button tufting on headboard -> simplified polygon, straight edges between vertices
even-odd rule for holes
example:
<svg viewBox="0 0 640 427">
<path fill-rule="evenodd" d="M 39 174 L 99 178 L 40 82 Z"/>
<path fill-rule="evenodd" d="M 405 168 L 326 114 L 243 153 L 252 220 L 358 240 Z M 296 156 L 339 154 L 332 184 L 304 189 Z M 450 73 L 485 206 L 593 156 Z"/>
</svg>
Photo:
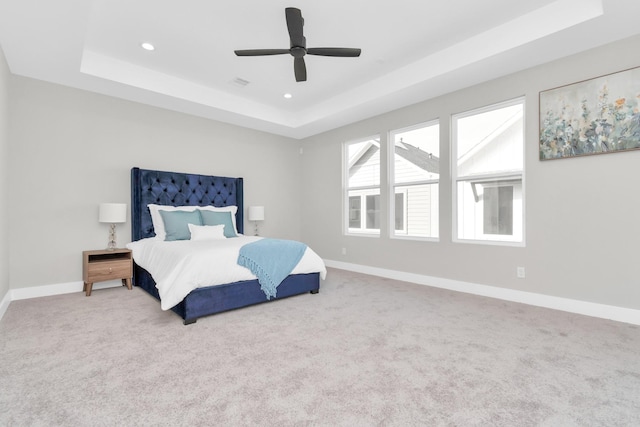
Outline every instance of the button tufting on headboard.
<svg viewBox="0 0 640 427">
<path fill-rule="evenodd" d="M 132 168 L 131 175 L 132 213 L 132 239 L 137 240 L 155 235 L 147 205 L 151 203 L 163 205 L 212 205 L 216 206 L 237 205 L 236 221 L 239 233 L 243 231 L 243 206 L 242 202 L 243 190 L 243 178 L 235 178 L 212 176 L 178 173 Z"/>
</svg>

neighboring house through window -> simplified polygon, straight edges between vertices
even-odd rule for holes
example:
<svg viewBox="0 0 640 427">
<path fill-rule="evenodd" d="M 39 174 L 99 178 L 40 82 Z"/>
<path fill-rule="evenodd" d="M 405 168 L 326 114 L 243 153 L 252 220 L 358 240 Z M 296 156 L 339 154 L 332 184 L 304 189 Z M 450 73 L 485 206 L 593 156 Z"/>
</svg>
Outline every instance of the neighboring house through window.
<svg viewBox="0 0 640 427">
<path fill-rule="evenodd" d="M 391 209 L 391 235 L 395 237 L 412 237 L 439 238 L 439 175 L 440 171 L 439 148 L 439 123 L 436 121 L 399 130 L 392 131 L 390 135 L 390 149 Z"/>
<path fill-rule="evenodd" d="M 357 233 L 373 235 L 380 235 L 380 137 L 371 137 L 366 139 L 345 143 L 344 148 L 345 177 L 346 181 L 345 185 L 346 227 L 347 233 Z"/>
<path fill-rule="evenodd" d="M 523 243 L 524 239 L 524 200 L 523 177 L 524 153 L 524 99 L 519 99 L 503 103 L 453 116 L 452 126 L 453 130 L 452 156 L 454 160 L 452 169 L 454 201 L 454 210 L 456 214 L 454 238 L 460 240 L 511 242 Z"/>
</svg>

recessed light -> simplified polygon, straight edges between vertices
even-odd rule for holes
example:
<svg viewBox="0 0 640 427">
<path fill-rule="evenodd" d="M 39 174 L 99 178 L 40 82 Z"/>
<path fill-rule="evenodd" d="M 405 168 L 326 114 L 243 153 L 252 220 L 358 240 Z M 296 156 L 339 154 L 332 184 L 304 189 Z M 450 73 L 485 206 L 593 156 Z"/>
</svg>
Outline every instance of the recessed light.
<svg viewBox="0 0 640 427">
<path fill-rule="evenodd" d="M 250 83 L 248 80 L 240 78 L 241 77 L 235 77 L 230 83 L 236 86 L 243 88 L 249 84 Z"/>
<path fill-rule="evenodd" d="M 292 94 L 290 93 L 285 93 L 284 96 L 284 98 L 289 99 L 293 98 L 292 97 Z"/>
<path fill-rule="evenodd" d="M 147 42 L 143 42 L 142 44 L 141 42 L 141 47 L 146 50 L 149 51 L 153 51 L 155 48 L 153 44 Z"/>
</svg>

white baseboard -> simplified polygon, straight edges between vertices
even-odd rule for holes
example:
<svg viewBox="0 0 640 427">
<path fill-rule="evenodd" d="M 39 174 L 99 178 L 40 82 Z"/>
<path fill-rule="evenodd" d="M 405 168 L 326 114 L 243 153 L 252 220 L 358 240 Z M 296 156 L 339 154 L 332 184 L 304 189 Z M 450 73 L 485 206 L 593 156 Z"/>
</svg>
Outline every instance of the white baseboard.
<svg viewBox="0 0 640 427">
<path fill-rule="evenodd" d="M 0 302 L 0 321 L 9 307 L 11 301 L 57 295 L 79 292 L 82 292 L 84 283 L 81 281 L 77 282 L 73 282 L 32 287 L 14 289 L 10 290 Z M 92 291 L 109 288 L 122 286 L 122 282 L 119 280 L 115 281 L 108 281 L 96 283 L 92 286 Z"/>
<path fill-rule="evenodd" d="M 1 320 L 8 308 L 11 301 L 11 290 L 9 290 L 5 295 L 0 303 L 0 320 Z"/>
<path fill-rule="evenodd" d="M 32 287 L 14 289 L 10 291 L 11 295 L 11 301 L 34 298 L 78 292 L 82 292 L 84 283 L 80 281 L 78 282 L 73 282 Z M 113 287 L 122 286 L 122 282 L 120 280 L 116 281 L 111 281 L 95 283 L 92 288 L 92 291 Z"/>
<path fill-rule="evenodd" d="M 640 325 L 640 310 L 626 308 L 552 296 L 472 283 L 410 273 L 336 261 L 330 260 L 325 260 L 325 264 L 329 267 L 403 281 L 429 286 L 467 293 L 547 308 L 638 325 Z"/>
<path fill-rule="evenodd" d="M 583 301 L 509 289 L 422 275 L 330 260 L 325 260 L 325 264 L 329 267 L 387 278 L 477 295 L 542 307 L 616 321 L 640 325 L 640 310 L 626 308 Z M 75 282 L 14 289 L 9 291 L 0 303 L 0 321 L 8 308 L 11 301 L 77 292 L 82 292 L 83 282 Z M 93 290 L 122 286 L 120 281 L 94 283 Z"/>
</svg>

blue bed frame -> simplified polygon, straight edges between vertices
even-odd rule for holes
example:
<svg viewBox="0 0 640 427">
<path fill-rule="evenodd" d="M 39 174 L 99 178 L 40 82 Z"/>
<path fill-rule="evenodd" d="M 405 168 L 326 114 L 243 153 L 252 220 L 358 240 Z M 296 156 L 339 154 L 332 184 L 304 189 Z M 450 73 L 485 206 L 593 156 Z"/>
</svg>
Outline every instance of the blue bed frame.
<svg viewBox="0 0 640 427">
<path fill-rule="evenodd" d="M 211 205 L 219 207 L 233 205 L 237 205 L 236 222 L 238 232 L 243 233 L 243 179 L 142 169 L 135 167 L 131 169 L 132 227 L 132 241 L 155 236 L 148 204 L 180 206 L 200 206 Z M 193 323 L 200 317 L 238 308 L 309 292 L 316 294 L 319 290 L 319 273 L 289 275 L 277 288 L 277 297 L 268 301 L 257 280 L 244 281 L 195 289 L 180 303 L 171 309 L 182 317 L 185 325 Z M 153 279 L 149 272 L 134 263 L 134 271 L 133 284 L 140 287 L 159 300 L 160 298 Z"/>
</svg>

